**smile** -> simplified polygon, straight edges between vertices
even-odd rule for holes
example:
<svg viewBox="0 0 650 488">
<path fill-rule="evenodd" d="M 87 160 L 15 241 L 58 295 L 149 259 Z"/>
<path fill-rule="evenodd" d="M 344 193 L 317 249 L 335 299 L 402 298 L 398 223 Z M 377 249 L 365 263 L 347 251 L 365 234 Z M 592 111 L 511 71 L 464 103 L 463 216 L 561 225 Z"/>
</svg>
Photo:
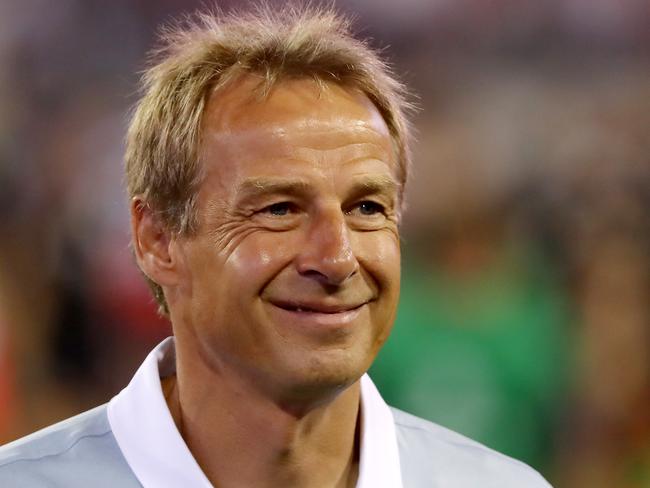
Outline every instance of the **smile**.
<svg viewBox="0 0 650 488">
<path fill-rule="evenodd" d="M 296 302 L 284 302 L 281 301 L 277 302 L 272 302 L 275 306 L 288 311 L 297 312 L 329 314 L 337 314 L 352 311 L 358 309 L 363 306 L 366 302 L 351 305 L 337 304 L 330 305 L 324 304 L 316 304 Z"/>
<path fill-rule="evenodd" d="M 273 308 L 279 312 L 286 319 L 307 325 L 336 326 L 340 326 L 348 324 L 354 321 L 360 314 L 363 308 L 368 303 L 346 305 L 340 304 L 331 305 L 307 303 L 283 302 L 272 302 Z"/>
</svg>

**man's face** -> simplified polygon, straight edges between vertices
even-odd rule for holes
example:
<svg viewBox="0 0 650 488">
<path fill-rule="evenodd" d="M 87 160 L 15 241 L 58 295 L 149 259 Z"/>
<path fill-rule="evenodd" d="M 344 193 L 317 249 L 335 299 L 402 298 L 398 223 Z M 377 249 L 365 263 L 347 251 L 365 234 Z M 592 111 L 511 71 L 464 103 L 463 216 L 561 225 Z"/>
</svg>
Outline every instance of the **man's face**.
<svg viewBox="0 0 650 488">
<path fill-rule="evenodd" d="M 380 114 L 365 95 L 331 84 L 323 92 L 312 79 L 284 81 L 263 102 L 250 95 L 255 82 L 250 76 L 212 97 L 206 109 L 202 133 L 201 160 L 206 174 L 198 195 L 199 233 L 179 242 L 186 269 L 170 305 L 179 341 L 190 336 L 201 357 L 221 374 L 236 374 L 267 390 L 306 394 L 318 388 L 342 388 L 356 381 L 368 368 L 391 330 L 398 302 L 400 271 L 397 170 L 389 132 Z"/>
</svg>

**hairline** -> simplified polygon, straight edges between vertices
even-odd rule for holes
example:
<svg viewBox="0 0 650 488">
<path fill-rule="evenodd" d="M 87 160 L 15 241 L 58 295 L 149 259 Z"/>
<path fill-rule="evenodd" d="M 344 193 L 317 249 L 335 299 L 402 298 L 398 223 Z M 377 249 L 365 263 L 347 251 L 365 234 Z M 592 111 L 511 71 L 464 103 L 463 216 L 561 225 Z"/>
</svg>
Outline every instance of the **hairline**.
<svg viewBox="0 0 650 488">
<path fill-rule="evenodd" d="M 205 97 L 198 127 L 199 132 L 197 142 L 194 148 L 197 160 L 197 194 L 206 177 L 206 166 L 202 149 L 205 129 L 205 115 L 211 102 L 222 93 L 246 77 L 253 77 L 258 78 L 259 82 L 251 92 L 250 102 L 263 103 L 269 98 L 274 90 L 283 83 L 290 80 L 313 80 L 322 95 L 330 84 L 335 84 L 348 92 L 353 90 L 364 96 L 372 105 L 379 115 L 386 126 L 391 143 L 391 156 L 397 170 L 395 180 L 398 193 L 397 204 L 400 214 L 403 210 L 407 173 L 406 163 L 400 155 L 398 134 L 394 134 L 391 125 L 382 112 L 380 107 L 372 100 L 371 94 L 364 90 L 361 83 L 356 83 L 323 78 L 318 73 L 285 73 L 280 71 L 275 79 L 270 80 L 256 69 L 232 65 L 224 71 L 217 83 L 209 83 L 205 90 Z M 197 205 L 191 205 L 193 215 L 186 216 L 194 223 L 178 230 L 177 234 L 187 237 L 191 237 L 199 227 L 199 218 Z"/>
</svg>

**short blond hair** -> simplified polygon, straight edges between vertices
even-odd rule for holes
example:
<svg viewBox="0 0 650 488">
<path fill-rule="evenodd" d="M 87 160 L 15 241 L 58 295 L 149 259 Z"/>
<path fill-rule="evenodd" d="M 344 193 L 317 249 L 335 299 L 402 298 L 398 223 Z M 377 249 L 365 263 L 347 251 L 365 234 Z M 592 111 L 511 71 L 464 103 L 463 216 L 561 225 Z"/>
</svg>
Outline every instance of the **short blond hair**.
<svg viewBox="0 0 650 488">
<path fill-rule="evenodd" d="M 248 11 L 228 13 L 199 13 L 172 27 L 163 28 L 161 36 L 161 47 L 153 51 L 151 64 L 142 77 L 142 96 L 135 108 L 128 131 L 126 145 L 126 178 L 129 197 L 139 196 L 157 213 L 168 230 L 181 235 L 191 235 L 197 227 L 196 197 L 202 174 L 199 156 L 202 117 L 209 96 L 228 82 L 244 74 L 253 73 L 261 78 L 261 94 L 265 95 L 279 82 L 288 78 L 310 77 L 321 83 L 332 82 L 361 91 L 373 102 L 384 119 L 390 132 L 398 162 L 398 177 L 403 188 L 407 180 L 410 164 L 410 126 L 406 112 L 411 108 L 404 86 L 394 77 L 390 68 L 368 44 L 352 36 L 350 20 L 330 8 L 287 6 L 275 11 L 262 3 Z M 147 279 L 162 314 L 169 314 L 161 286 Z"/>
</svg>

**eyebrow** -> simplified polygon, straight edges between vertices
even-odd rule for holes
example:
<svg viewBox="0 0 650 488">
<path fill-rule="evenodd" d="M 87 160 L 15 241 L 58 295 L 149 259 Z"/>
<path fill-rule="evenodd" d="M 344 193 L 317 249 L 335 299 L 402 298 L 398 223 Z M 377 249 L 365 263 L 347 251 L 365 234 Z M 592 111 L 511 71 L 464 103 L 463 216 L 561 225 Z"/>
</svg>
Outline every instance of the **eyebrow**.
<svg viewBox="0 0 650 488">
<path fill-rule="evenodd" d="M 304 196 L 312 193 L 313 189 L 309 182 L 299 179 L 276 177 L 264 177 L 260 178 L 250 178 L 243 181 L 237 190 L 238 200 L 243 201 L 253 200 L 266 195 L 277 194 L 296 196 Z M 365 194 L 383 194 L 389 196 L 400 193 L 401 185 L 390 175 L 383 175 L 364 176 L 357 178 L 353 178 L 353 182 L 349 192 L 356 197 Z"/>
<path fill-rule="evenodd" d="M 246 179 L 239 187 L 237 191 L 239 200 L 247 200 L 266 195 L 272 194 L 303 195 L 309 192 L 310 186 L 306 181 L 295 179 L 279 178 L 254 178 Z"/>
<path fill-rule="evenodd" d="M 393 178 L 390 175 L 383 175 L 367 176 L 356 179 L 355 180 L 352 187 L 352 193 L 381 194 L 391 195 L 398 194 L 401 190 L 401 185 Z"/>
</svg>

